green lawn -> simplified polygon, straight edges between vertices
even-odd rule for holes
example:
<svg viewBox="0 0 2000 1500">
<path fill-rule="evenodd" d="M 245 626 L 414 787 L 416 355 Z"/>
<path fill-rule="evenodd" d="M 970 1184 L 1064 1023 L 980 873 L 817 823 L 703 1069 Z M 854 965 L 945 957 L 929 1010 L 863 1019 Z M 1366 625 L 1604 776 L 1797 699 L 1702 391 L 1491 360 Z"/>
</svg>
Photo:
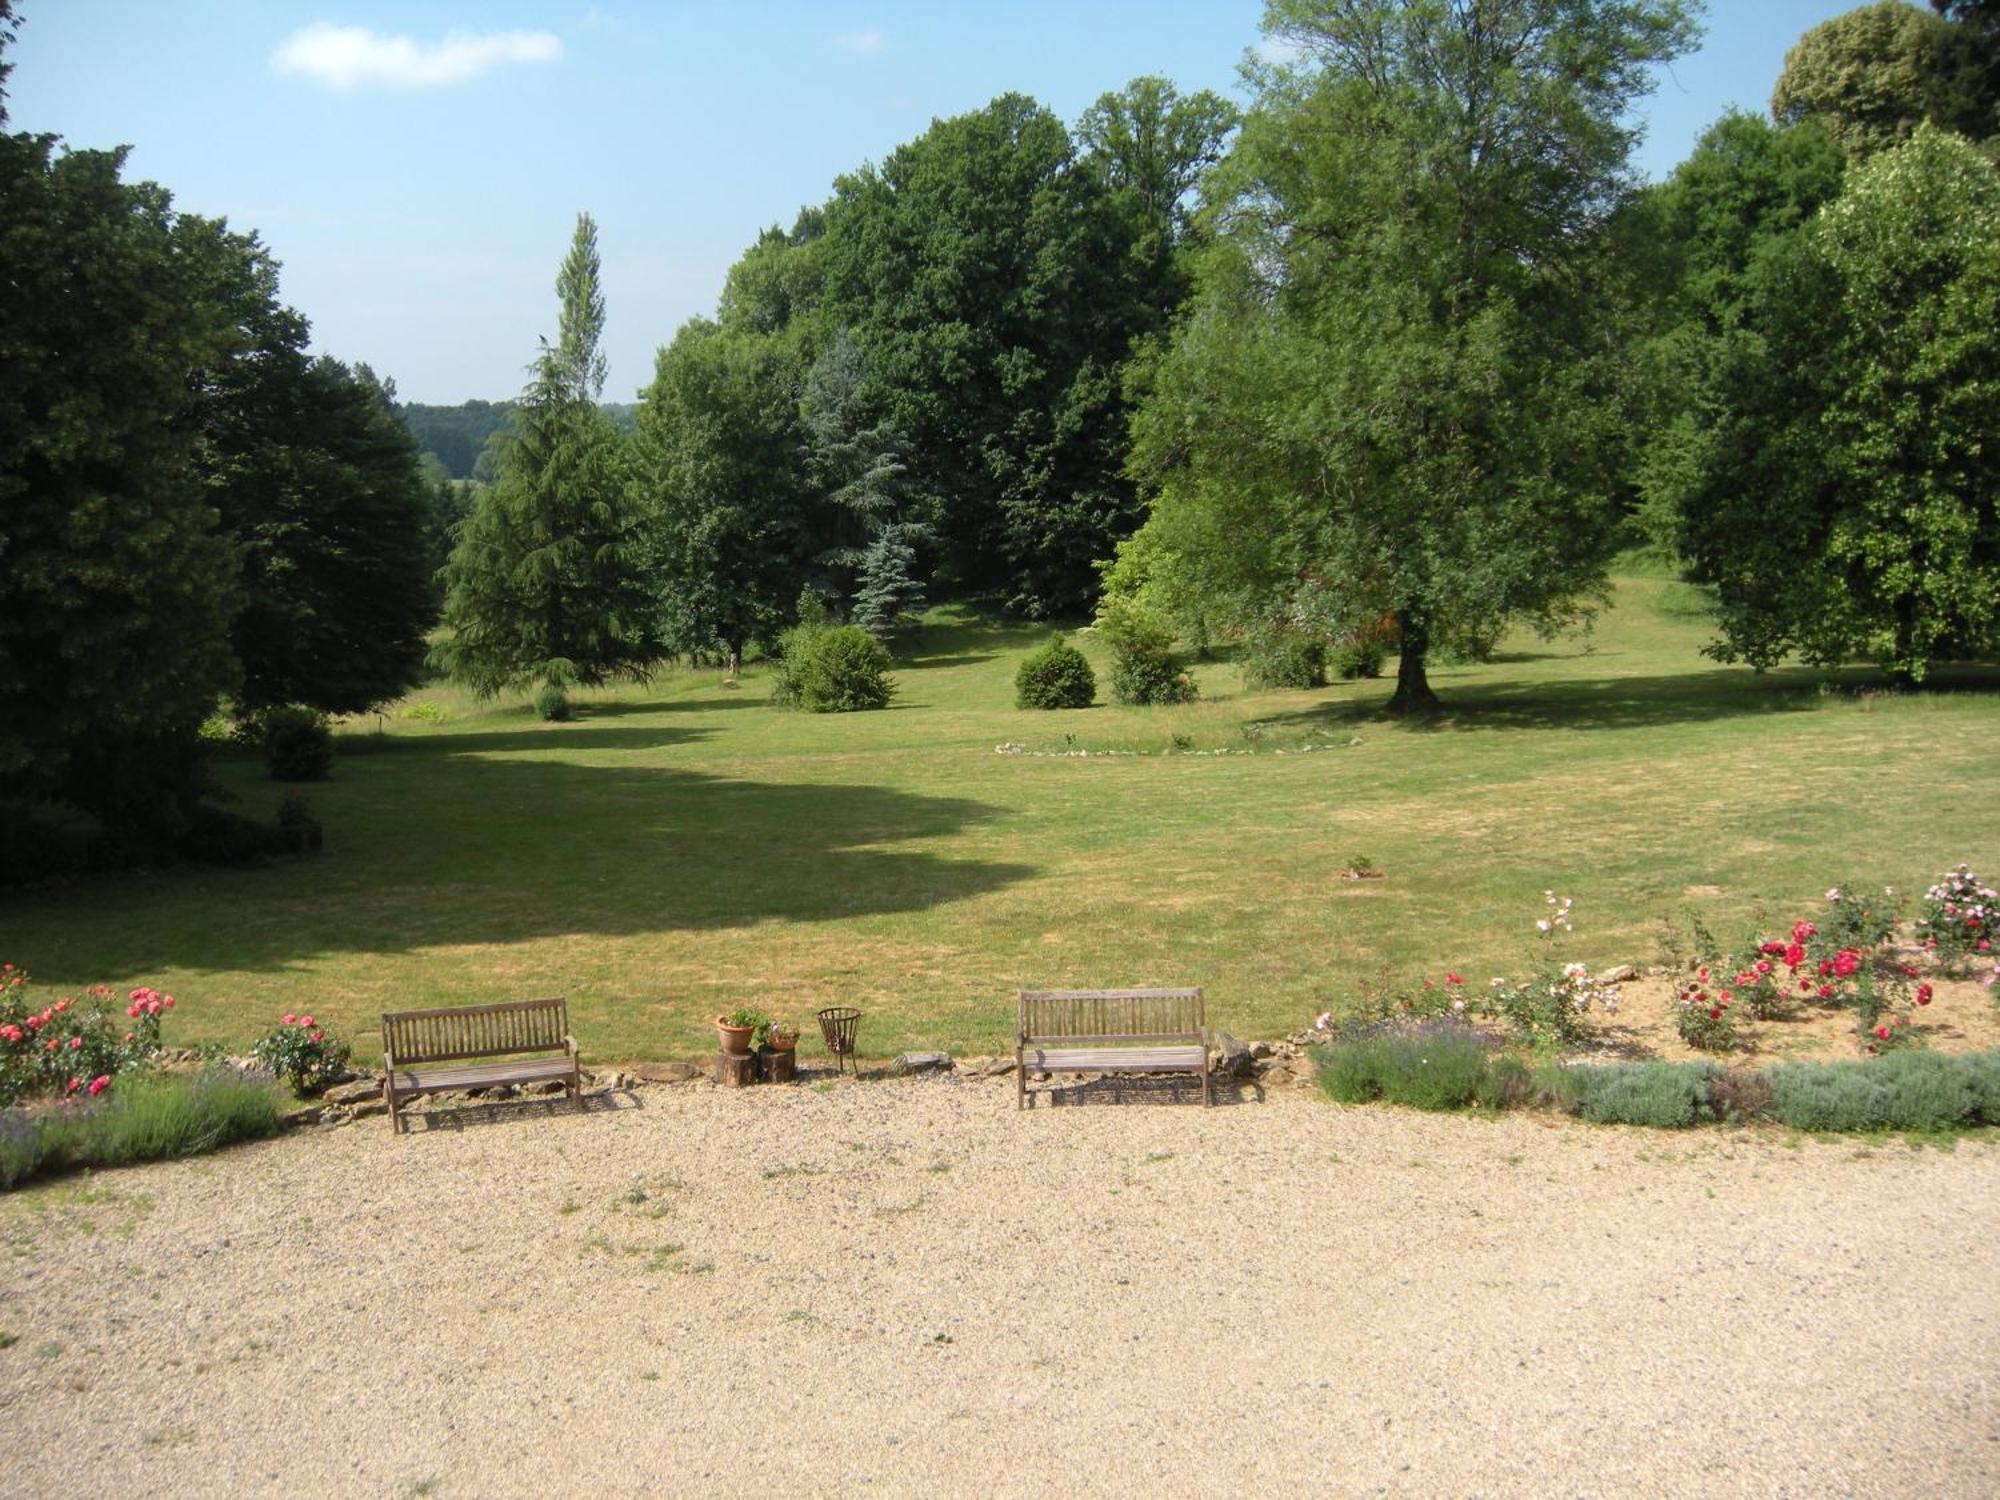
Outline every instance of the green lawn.
<svg viewBox="0 0 2000 1500">
<path fill-rule="evenodd" d="M 692 1057 L 713 1050 L 712 1015 L 747 1002 L 804 1020 L 827 1003 L 859 1004 L 867 1055 L 921 1045 L 988 1051 L 1006 1047 L 1015 986 L 1202 983 L 1214 1023 L 1251 1037 L 1293 1029 L 1377 977 L 1518 969 L 1545 887 L 1576 898 L 1575 956 L 1597 963 L 1651 957 L 1665 913 L 1693 902 L 1730 927 L 1753 911 L 1805 912 L 1839 879 L 1917 886 L 1962 859 L 1990 877 L 2000 854 L 2000 700 L 1991 677 L 1909 697 L 1868 691 L 1858 675 L 1827 693 L 1805 672 L 1758 677 L 1699 656 L 1707 632 L 1688 589 L 1660 579 L 1628 578 L 1589 641 L 1512 640 L 1494 661 L 1433 672 L 1451 715 L 1423 728 L 1379 718 L 1387 681 L 1249 695 L 1226 662 L 1199 667 L 1203 701 L 1183 708 L 1026 713 L 1011 708 L 1014 665 L 1047 632 L 943 616 L 899 667 L 900 697 L 889 712 L 813 717 L 768 708 L 760 675 L 727 689 L 708 671 L 584 697 L 575 722 L 544 726 L 516 702 L 482 707 L 444 688 L 416 694 L 440 719 L 395 715 L 343 737 L 334 781 L 306 792 L 329 833 L 323 857 L 264 869 L 135 878 L 9 899 L 0 909 L 0 952 L 49 986 L 152 983 L 180 997 L 167 1040 L 250 1039 L 282 1011 L 309 1009 L 371 1050 L 381 1009 L 566 993 L 586 1058 Z M 253 760 L 228 760 L 219 772 L 247 810 L 266 811 L 280 795 Z M 1057 751 L 1141 750 L 1138 756 L 996 754 L 1001 743 Z M 1376 882 L 1335 878 L 1359 854 L 1387 872 Z"/>
</svg>

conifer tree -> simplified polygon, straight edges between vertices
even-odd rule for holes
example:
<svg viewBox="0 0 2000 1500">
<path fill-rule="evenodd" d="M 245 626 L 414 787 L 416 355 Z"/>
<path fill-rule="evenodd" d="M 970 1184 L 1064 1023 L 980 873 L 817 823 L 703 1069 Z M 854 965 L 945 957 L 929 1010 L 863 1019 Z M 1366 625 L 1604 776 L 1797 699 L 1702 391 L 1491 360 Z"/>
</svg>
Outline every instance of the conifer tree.
<svg viewBox="0 0 2000 1500">
<path fill-rule="evenodd" d="M 642 675 L 654 656 L 651 602 L 640 581 L 623 438 L 598 403 L 606 371 L 599 345 L 605 316 L 594 222 L 583 214 L 557 279 L 561 321 L 555 343 L 544 340 L 500 458 L 497 475 L 468 516 L 446 572 L 445 620 L 450 632 L 435 654 L 446 671 L 484 696 L 537 681 L 559 690 L 574 683 L 597 684 L 617 674 Z"/>
</svg>

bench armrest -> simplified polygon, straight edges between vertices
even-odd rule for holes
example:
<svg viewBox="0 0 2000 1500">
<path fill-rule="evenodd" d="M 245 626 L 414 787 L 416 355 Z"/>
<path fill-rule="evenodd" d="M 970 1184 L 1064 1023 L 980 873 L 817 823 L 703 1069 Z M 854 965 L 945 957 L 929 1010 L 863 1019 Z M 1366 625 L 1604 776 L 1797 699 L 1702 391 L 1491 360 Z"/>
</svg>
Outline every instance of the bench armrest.
<svg viewBox="0 0 2000 1500">
<path fill-rule="evenodd" d="M 570 1057 L 576 1058 L 580 1055 L 578 1045 L 572 1035 L 565 1034 L 562 1038 L 563 1048 Z"/>
</svg>

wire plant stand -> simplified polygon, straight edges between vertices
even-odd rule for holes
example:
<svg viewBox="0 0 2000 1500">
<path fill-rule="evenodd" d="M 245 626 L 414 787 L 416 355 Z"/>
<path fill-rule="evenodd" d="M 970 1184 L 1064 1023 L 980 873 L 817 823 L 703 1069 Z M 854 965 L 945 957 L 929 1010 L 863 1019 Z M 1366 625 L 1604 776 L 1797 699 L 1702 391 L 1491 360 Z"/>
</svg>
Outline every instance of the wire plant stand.
<svg viewBox="0 0 2000 1500">
<path fill-rule="evenodd" d="M 817 1011 L 817 1017 L 827 1050 L 836 1060 L 836 1071 L 839 1072 L 851 1064 L 861 1010 L 851 1007 L 830 1007 Z"/>
</svg>

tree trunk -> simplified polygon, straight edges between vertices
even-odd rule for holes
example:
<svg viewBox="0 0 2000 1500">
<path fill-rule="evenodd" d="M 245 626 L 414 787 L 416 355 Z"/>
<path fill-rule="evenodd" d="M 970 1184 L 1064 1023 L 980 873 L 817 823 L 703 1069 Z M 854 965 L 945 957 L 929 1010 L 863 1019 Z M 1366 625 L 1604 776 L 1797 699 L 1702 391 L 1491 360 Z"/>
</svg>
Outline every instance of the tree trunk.
<svg viewBox="0 0 2000 1500">
<path fill-rule="evenodd" d="M 1400 638 L 1400 648 L 1396 690 L 1387 704 L 1388 713 L 1399 716 L 1419 716 L 1438 712 L 1442 705 L 1428 683 L 1425 664 L 1429 644 L 1428 629 L 1422 620 L 1411 611 L 1397 611 L 1397 621 Z"/>
<path fill-rule="evenodd" d="M 733 679 L 740 675 L 742 656 L 742 649 L 740 644 L 732 643 L 727 646 L 726 663 L 726 676 Z"/>
</svg>

